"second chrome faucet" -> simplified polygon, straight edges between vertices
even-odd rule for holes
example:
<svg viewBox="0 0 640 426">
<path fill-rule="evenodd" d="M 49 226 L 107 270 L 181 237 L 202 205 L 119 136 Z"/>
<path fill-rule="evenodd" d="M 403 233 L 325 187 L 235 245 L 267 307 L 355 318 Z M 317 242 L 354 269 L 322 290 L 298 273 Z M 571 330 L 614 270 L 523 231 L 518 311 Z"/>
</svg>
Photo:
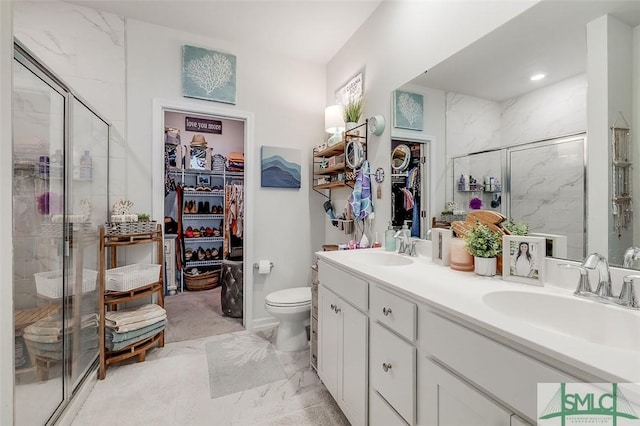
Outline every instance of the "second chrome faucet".
<svg viewBox="0 0 640 426">
<path fill-rule="evenodd" d="M 640 309 L 640 302 L 638 301 L 634 287 L 634 280 L 640 279 L 640 275 L 628 275 L 624 277 L 622 289 L 619 296 L 615 297 L 612 290 L 612 283 L 608 261 L 605 257 L 597 253 L 592 253 L 586 257 L 580 266 L 568 264 L 561 264 L 560 267 L 579 270 L 580 274 L 580 280 L 574 294 L 579 296 L 588 297 L 594 297 L 602 301 L 636 309 Z M 598 270 L 598 284 L 595 291 L 590 286 L 588 270 Z"/>
</svg>

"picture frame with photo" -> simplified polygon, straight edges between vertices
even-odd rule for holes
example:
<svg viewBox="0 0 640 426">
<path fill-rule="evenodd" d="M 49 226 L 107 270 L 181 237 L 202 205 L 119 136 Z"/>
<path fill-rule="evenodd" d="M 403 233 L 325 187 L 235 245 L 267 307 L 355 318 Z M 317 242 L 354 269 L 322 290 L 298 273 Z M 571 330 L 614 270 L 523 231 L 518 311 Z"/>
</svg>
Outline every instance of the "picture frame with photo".
<svg viewBox="0 0 640 426">
<path fill-rule="evenodd" d="M 198 175 L 197 178 L 197 185 L 204 185 L 209 186 L 211 183 L 211 177 L 206 175 Z"/>
<path fill-rule="evenodd" d="M 543 284 L 546 249 L 546 238 L 540 237 L 505 235 L 502 242 L 503 248 L 502 276 L 504 280 L 511 281 L 534 285 L 542 286 Z"/>
</svg>

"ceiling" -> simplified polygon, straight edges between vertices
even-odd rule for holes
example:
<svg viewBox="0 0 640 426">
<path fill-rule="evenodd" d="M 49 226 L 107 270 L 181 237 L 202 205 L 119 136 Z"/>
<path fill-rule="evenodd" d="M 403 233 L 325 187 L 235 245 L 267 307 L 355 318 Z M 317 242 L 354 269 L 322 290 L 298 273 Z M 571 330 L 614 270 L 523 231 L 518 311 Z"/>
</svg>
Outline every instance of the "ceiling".
<svg viewBox="0 0 640 426">
<path fill-rule="evenodd" d="M 608 13 L 633 27 L 640 25 L 640 1 L 623 1 L 603 0 L 597 1 L 571 0 L 567 1 L 544 0 L 489 34 L 412 80 L 413 84 L 459 93 L 499 102 L 586 72 L 586 23 Z M 548 77 L 535 83 L 529 77 L 536 73 L 545 73 Z"/>
<path fill-rule="evenodd" d="M 130 18 L 197 34 L 216 39 L 231 40 L 298 59 L 326 65 L 383 0 L 323 0 L 301 1 L 291 0 L 285 1 L 203 0 L 199 1 L 183 0 L 114 1 L 90 0 L 73 0 L 69 2 Z"/>
</svg>

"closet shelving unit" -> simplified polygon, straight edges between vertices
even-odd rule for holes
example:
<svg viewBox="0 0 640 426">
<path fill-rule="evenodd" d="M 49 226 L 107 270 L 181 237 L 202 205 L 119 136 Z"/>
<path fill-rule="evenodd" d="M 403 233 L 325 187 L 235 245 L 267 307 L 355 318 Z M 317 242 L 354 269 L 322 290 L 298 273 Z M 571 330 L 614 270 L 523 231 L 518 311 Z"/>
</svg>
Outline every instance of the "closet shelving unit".
<svg viewBox="0 0 640 426">
<path fill-rule="evenodd" d="M 106 370 L 109 365 L 120 362 L 132 357 L 138 357 L 139 362 L 145 361 L 146 351 L 155 346 L 164 347 L 164 329 L 152 336 L 115 351 L 106 350 L 105 341 L 105 313 L 109 310 L 117 310 L 119 305 L 144 298 L 156 297 L 155 303 L 164 308 L 164 274 L 163 251 L 163 237 L 161 225 L 157 225 L 155 231 L 135 234 L 107 234 L 104 226 L 100 226 L 99 233 L 100 254 L 99 263 L 99 272 L 98 276 L 100 288 L 99 325 L 100 360 L 99 373 L 99 379 L 104 379 L 106 375 Z M 106 270 L 117 267 L 118 248 L 149 244 L 155 244 L 157 255 L 156 263 L 161 265 L 159 276 L 158 280 L 150 284 L 125 291 L 112 291 L 106 290 Z M 107 268 L 107 254 L 109 258 L 109 268 Z"/>
<path fill-rule="evenodd" d="M 181 255 L 183 267 L 180 291 L 184 291 L 184 269 L 203 267 L 209 270 L 220 269 L 223 259 L 234 256 L 225 256 L 226 253 L 242 252 L 242 245 L 233 244 L 231 235 L 226 236 L 226 186 L 231 184 L 244 183 L 244 172 L 226 171 L 220 172 L 208 170 L 178 169 L 172 169 L 169 173 L 177 178 L 183 188 L 182 203 L 180 207 L 180 213 L 182 225 L 182 251 Z M 189 227 L 200 232 L 200 236 L 189 237 L 186 232 Z M 201 231 L 204 227 L 205 232 L 209 229 L 216 230 L 215 234 L 202 236 Z M 198 253 L 201 247 L 205 253 L 205 259 L 199 259 Z M 209 204 L 206 212 L 197 208 L 201 202 L 203 206 Z M 188 206 L 195 206 L 196 213 L 189 212 L 193 209 Z M 186 253 L 191 249 L 191 255 L 188 260 Z M 199 186 L 210 190 L 197 190 Z M 212 254 L 207 258 L 207 250 Z M 193 205 L 187 204 L 191 202 L 196 203 Z M 213 212 L 214 207 L 218 208 Z"/>
</svg>

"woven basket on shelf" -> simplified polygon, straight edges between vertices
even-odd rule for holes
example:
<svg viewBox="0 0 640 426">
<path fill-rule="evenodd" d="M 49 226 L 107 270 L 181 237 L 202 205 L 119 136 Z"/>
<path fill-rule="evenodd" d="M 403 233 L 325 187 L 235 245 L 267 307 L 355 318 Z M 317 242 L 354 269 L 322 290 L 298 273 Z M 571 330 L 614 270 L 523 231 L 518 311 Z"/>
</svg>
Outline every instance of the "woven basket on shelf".
<svg viewBox="0 0 640 426">
<path fill-rule="evenodd" d="M 105 223 L 105 227 L 106 235 L 122 235 L 139 234 L 152 232 L 156 230 L 157 226 L 157 221 L 142 221 L 140 222 L 109 222 Z"/>
<path fill-rule="evenodd" d="M 219 284 L 220 270 L 201 272 L 197 274 L 190 274 L 186 272 L 184 273 L 185 288 L 189 291 L 198 291 L 211 289 L 216 288 Z"/>
</svg>

